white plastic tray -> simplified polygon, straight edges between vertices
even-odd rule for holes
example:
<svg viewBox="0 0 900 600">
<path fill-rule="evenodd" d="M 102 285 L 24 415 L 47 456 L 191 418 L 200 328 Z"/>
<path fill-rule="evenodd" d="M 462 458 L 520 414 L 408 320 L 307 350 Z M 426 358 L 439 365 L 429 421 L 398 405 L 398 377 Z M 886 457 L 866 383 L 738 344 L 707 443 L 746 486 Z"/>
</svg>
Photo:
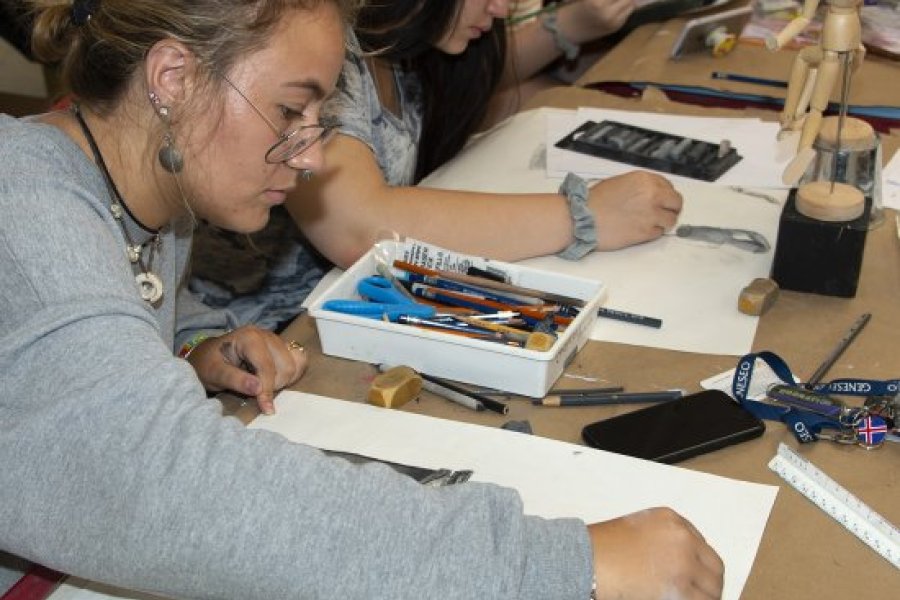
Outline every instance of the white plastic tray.
<svg viewBox="0 0 900 600">
<path fill-rule="evenodd" d="M 415 327 L 326 310 L 321 307 L 329 299 L 360 299 L 356 287 L 359 280 L 376 273 L 375 251 L 371 250 L 345 272 L 312 303 L 309 310 L 316 323 L 323 351 L 327 354 L 377 364 L 406 365 L 426 374 L 538 398 L 544 396 L 576 353 L 587 341 L 605 295 L 605 286 L 599 281 L 557 274 L 506 263 L 490 261 L 510 275 L 512 284 L 582 299 L 586 303 L 579 314 L 565 330 L 549 351 L 537 351 L 420 329 Z"/>
</svg>

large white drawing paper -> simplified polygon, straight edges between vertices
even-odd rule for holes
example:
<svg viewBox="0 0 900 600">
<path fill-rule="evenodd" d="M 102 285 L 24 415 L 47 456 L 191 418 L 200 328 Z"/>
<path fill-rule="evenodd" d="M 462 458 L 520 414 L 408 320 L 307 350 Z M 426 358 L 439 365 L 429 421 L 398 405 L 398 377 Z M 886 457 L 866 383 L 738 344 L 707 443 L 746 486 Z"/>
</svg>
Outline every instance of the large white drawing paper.
<svg viewBox="0 0 900 600">
<path fill-rule="evenodd" d="M 777 492 L 777 487 L 745 482 L 636 459 L 550 439 L 474 425 L 287 391 L 278 397 L 276 415 L 259 417 L 249 426 L 278 432 L 290 439 L 321 448 L 355 453 L 384 460 L 429 468 L 473 469 L 473 481 L 491 482 L 519 490 L 527 513 L 546 517 L 577 517 L 592 523 L 654 506 L 670 506 L 693 522 L 725 561 L 725 598 L 738 599 L 749 574 Z"/>
<path fill-rule="evenodd" d="M 710 354 L 741 355 L 750 350 L 759 318 L 737 312 L 738 293 L 754 278 L 768 276 L 774 250 L 757 255 L 728 245 L 720 246 L 666 235 L 659 240 L 612 252 L 595 252 L 578 261 L 567 261 L 551 256 L 524 261 L 529 266 L 597 279 L 608 287 L 607 307 L 664 319 L 660 330 L 600 318 L 591 339 Z M 540 109 L 520 114 L 475 140 L 456 157 L 422 182 L 430 187 L 491 192 L 521 192 L 556 191 L 562 178 L 546 176 L 542 160 L 550 120 L 570 117 L 576 112 L 557 109 Z M 767 238 L 771 247 L 775 246 L 780 205 L 717 185 L 678 178 L 676 185 L 686 201 L 679 223 L 754 230 Z M 768 190 L 769 194 L 782 201 L 787 194 L 783 190 Z"/>
</svg>

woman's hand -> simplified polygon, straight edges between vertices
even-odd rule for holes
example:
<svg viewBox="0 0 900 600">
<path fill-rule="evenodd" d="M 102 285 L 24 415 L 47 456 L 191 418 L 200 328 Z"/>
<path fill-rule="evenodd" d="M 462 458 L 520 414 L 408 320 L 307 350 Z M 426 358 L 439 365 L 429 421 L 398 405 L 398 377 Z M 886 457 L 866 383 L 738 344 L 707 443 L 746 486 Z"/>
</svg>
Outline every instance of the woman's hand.
<svg viewBox="0 0 900 600">
<path fill-rule="evenodd" d="M 222 336 L 207 339 L 195 347 L 187 358 L 206 389 L 214 392 L 228 390 L 256 398 L 261 413 L 274 414 L 273 394 L 299 379 L 305 370 L 307 363 L 307 356 L 303 348 L 295 342 L 287 342 L 271 332 L 254 326 L 244 326 Z"/>
<path fill-rule="evenodd" d="M 628 598 L 634 600 L 706 600 L 720 598 L 722 593 L 724 565 L 719 557 L 693 525 L 669 508 L 653 508 L 588 527 L 594 554 L 594 564 L 598 599 Z"/>
<path fill-rule="evenodd" d="M 656 239 L 675 225 L 682 206 L 683 199 L 667 179 L 659 175 L 643 171 L 634 171 L 606 179 L 593 186 L 589 191 L 589 205 L 594 213 L 597 228 L 598 250 L 613 250 Z"/>
</svg>

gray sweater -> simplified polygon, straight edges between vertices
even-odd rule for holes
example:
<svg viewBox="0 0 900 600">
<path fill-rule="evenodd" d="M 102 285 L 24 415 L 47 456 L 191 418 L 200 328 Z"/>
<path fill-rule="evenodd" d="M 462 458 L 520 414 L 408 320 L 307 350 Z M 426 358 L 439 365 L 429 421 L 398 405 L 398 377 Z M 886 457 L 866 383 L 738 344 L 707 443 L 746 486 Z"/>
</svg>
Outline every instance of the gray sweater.
<svg viewBox="0 0 900 600">
<path fill-rule="evenodd" d="M 549 520 L 524 516 L 519 496 L 511 490 L 477 482 L 442 488 L 424 487 L 380 464 L 356 465 L 221 416 L 220 405 L 207 397 L 189 364 L 172 355 L 177 344 L 193 331 L 228 327 L 227 314 L 202 311 L 178 290 L 189 252 L 191 228 L 182 222 L 166 228 L 154 270 L 164 278 L 167 296 L 155 310 L 140 299 L 100 172 L 72 141 L 56 129 L 0 116 L 0 461 L 0 550 L 82 577 L 177 598 L 275 599 L 280 598 L 517 598 L 585 600 L 590 590 L 591 552 L 584 524 L 575 519 Z"/>
</svg>

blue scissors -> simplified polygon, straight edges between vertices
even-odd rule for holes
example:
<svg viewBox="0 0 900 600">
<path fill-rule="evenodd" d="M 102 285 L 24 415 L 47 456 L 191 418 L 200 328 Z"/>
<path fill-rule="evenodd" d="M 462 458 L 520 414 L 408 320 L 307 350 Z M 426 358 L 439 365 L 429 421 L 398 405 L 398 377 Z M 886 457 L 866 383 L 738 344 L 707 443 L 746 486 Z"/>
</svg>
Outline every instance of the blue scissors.
<svg viewBox="0 0 900 600">
<path fill-rule="evenodd" d="M 386 318 L 391 321 L 396 321 L 400 315 L 412 316 L 428 319 L 435 315 L 437 309 L 428 305 L 417 303 L 397 290 L 387 278 L 379 276 L 371 276 L 360 280 L 357 286 L 357 291 L 364 300 L 349 300 L 341 299 L 329 300 L 322 304 L 324 309 L 333 311 L 376 319 Z"/>
</svg>

